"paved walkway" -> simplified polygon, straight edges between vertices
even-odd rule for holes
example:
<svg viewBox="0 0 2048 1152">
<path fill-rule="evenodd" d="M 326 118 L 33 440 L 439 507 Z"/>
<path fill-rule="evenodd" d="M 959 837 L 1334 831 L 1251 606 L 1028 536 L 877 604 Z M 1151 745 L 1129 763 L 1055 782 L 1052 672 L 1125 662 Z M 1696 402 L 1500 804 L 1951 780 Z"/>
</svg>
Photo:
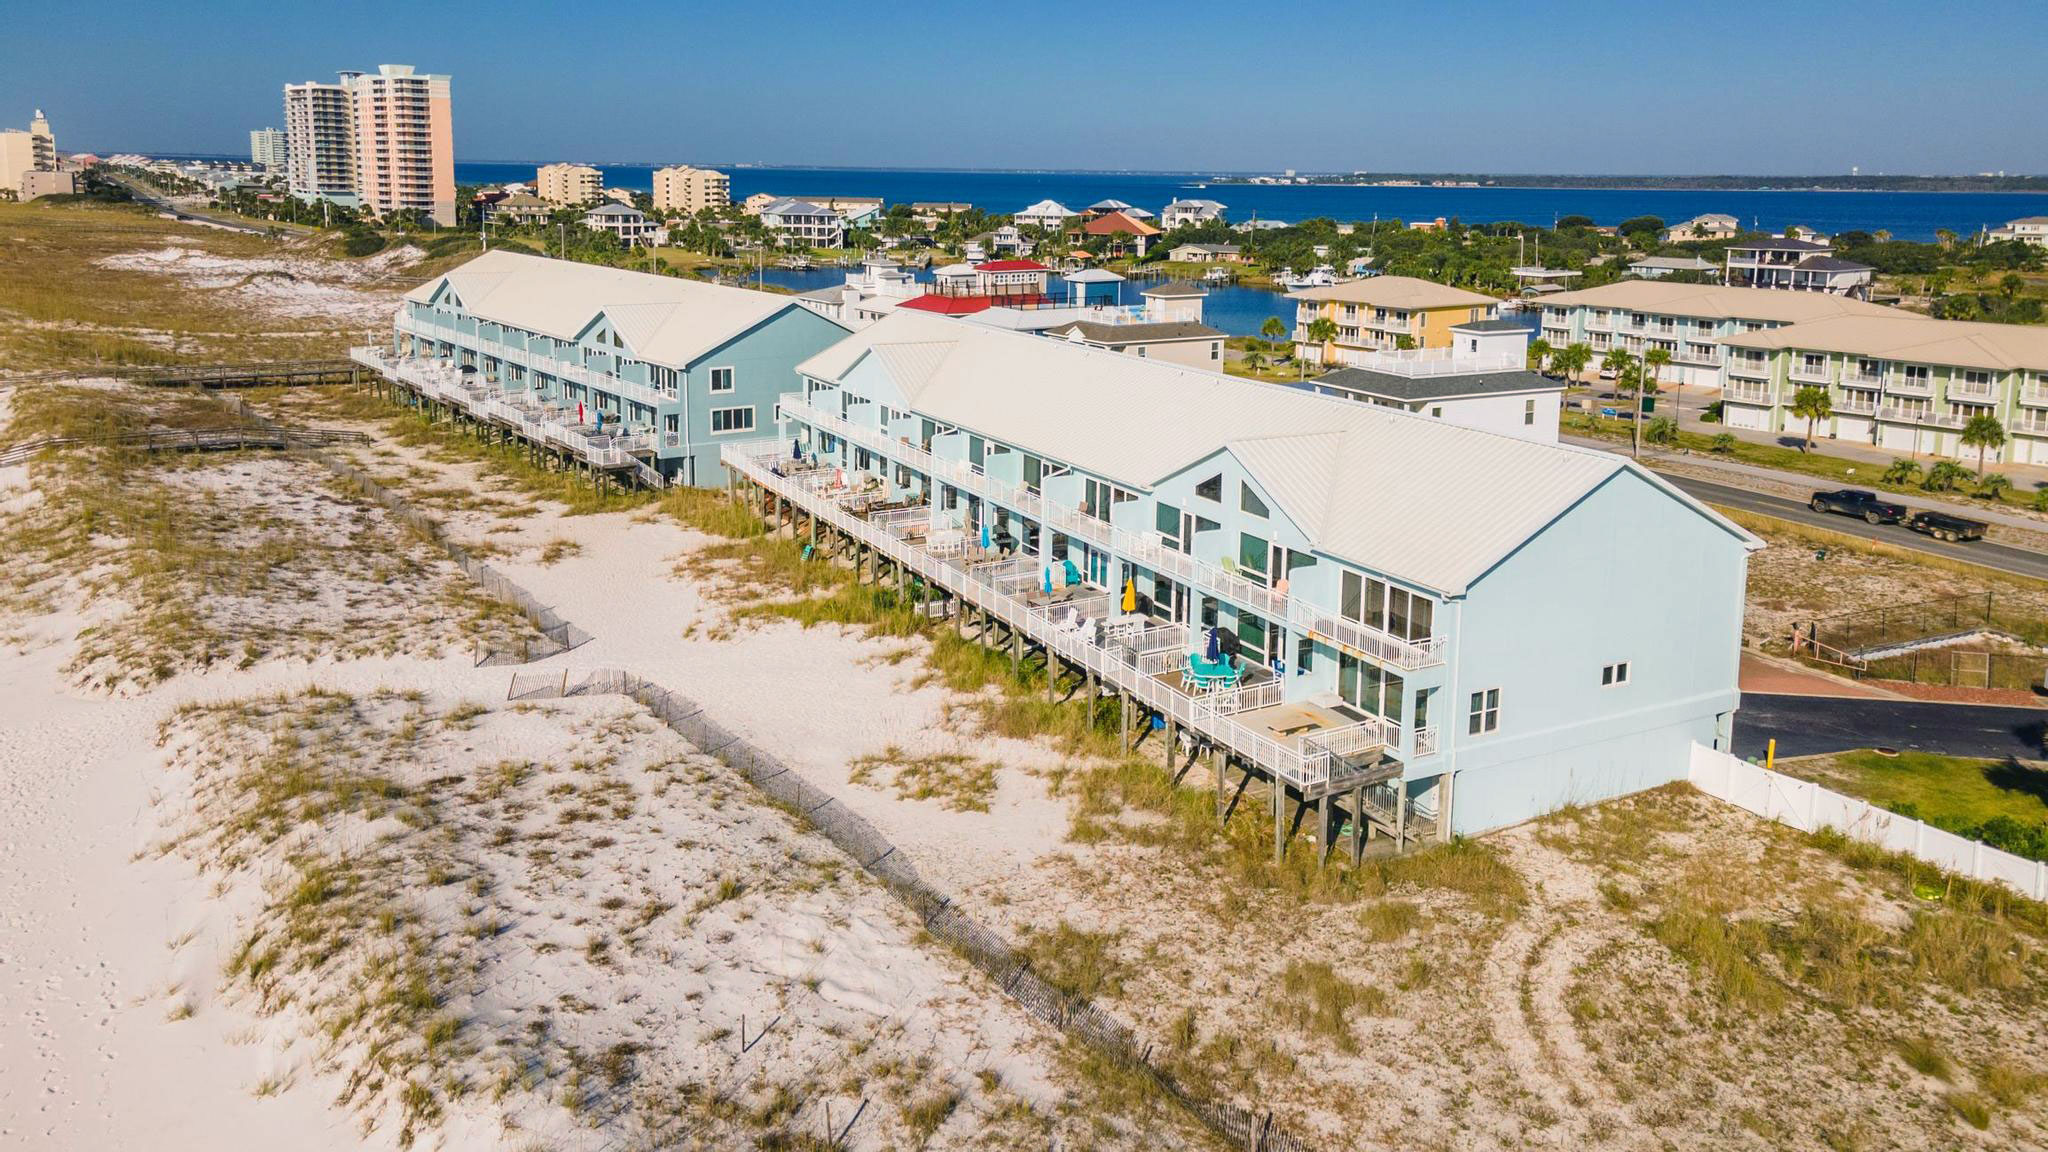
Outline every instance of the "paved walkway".
<svg viewBox="0 0 2048 1152">
<path fill-rule="evenodd" d="M 1896 694 L 1843 678 L 1832 676 L 1797 664 L 1775 660 L 1745 650 L 1740 656 L 1739 687 L 1744 694 L 1775 694 L 1818 697 L 1869 699 L 1901 699 Z"/>
</svg>

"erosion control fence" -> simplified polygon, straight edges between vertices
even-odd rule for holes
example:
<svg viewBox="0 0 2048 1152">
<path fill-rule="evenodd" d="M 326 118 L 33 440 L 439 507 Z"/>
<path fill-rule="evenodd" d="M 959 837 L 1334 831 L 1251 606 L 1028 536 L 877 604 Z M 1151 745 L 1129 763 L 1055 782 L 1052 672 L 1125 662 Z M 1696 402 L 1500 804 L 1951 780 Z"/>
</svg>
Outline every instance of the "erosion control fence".
<svg viewBox="0 0 2048 1152">
<path fill-rule="evenodd" d="M 1124 1023 L 1084 997 L 1069 994 L 1042 977 L 1005 937 L 957 909 L 949 898 L 923 880 L 908 857 L 870 823 L 766 753 L 712 720 L 699 705 L 629 672 L 606 670 L 577 672 L 535 670 L 515 673 L 507 698 L 517 700 L 584 695 L 623 694 L 639 702 L 692 745 L 739 771 L 774 802 L 824 834 L 919 917 L 927 931 L 965 957 L 1032 1015 L 1150 1080 L 1162 1091 L 1233 1147 L 1252 1152 L 1304 1152 L 1310 1145 L 1275 1127 L 1271 1113 L 1240 1108 L 1184 1083 L 1151 1059 L 1151 1047 Z"/>
<path fill-rule="evenodd" d="M 1946 597 L 1906 604 L 1879 605 L 1813 621 L 1803 627 L 1802 633 L 1823 645 L 1852 653 L 1925 641 L 1929 639 L 1984 630 L 2006 633 L 2028 643 L 2048 643 L 2048 599 L 1988 590 L 1982 594 Z"/>
<path fill-rule="evenodd" d="M 2048 863 L 2027 859 L 1807 782 L 1790 777 L 1695 743 L 1691 753 L 1690 780 L 1701 791 L 1771 820 L 1811 833 L 1826 828 L 1890 851 L 1905 854 L 1971 879 L 1997 882 L 2028 898 L 2048 901 Z"/>
<path fill-rule="evenodd" d="M 2048 645 L 2048 599 L 1988 590 L 1982 594 L 1941 598 L 1906 604 L 1882 605 L 1795 625 L 1790 638 L 1792 654 L 1837 667 L 1853 676 L 1973 688 L 2027 690 L 2041 683 L 2048 670 L 2048 653 L 2029 650 Z"/>
</svg>

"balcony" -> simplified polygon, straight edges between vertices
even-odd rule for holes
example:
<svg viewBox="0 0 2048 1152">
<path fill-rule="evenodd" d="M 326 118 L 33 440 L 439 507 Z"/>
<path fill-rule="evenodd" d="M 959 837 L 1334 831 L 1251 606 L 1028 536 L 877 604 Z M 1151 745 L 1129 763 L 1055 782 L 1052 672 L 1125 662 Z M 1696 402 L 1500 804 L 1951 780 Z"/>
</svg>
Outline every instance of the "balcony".
<svg viewBox="0 0 2048 1152">
<path fill-rule="evenodd" d="M 1112 638 L 1102 625 L 1115 615 L 1109 591 L 1090 588 L 1055 605 L 1036 595 L 1040 562 L 1035 556 L 987 557 L 961 548 L 957 528 L 927 504 L 867 514 L 866 493 L 851 486 L 837 468 L 807 466 L 791 460 L 780 440 L 724 444 L 720 458 L 735 474 L 789 501 L 919 576 L 926 585 L 974 604 L 1058 656 L 1186 728 L 1310 794 L 1400 777 L 1403 737 L 1423 755 L 1438 748 L 1434 729 L 1405 733 L 1399 724 L 1375 717 L 1351 719 L 1313 700 L 1288 700 L 1283 682 L 1265 678 L 1236 689 L 1190 692 L 1175 672 L 1193 636 L 1187 624 L 1152 624 Z M 1296 724 L 1305 712 L 1316 721 L 1308 732 L 1281 725 Z M 799 402 L 789 406 L 800 414 L 815 411 Z"/>
<path fill-rule="evenodd" d="M 1825 362 L 1818 366 L 1809 366 L 1802 363 L 1795 363 L 1789 370 L 1790 378 L 1797 381 L 1820 384 L 1829 383 L 1829 369 Z"/>
<path fill-rule="evenodd" d="M 1083 512 L 1048 503 L 1039 493 L 989 477 L 975 464 L 937 457 L 907 441 L 892 438 L 878 427 L 853 423 L 839 415 L 811 405 L 804 395 L 792 392 L 781 397 L 778 416 L 796 420 L 874 452 L 924 475 L 1039 521 L 1046 529 L 1083 540 L 1113 556 L 1335 642 L 1364 656 L 1404 669 L 1416 669 L 1444 663 L 1443 638 L 1414 641 L 1402 639 L 1276 591 L 1260 580 L 1218 567 L 1170 545 L 1158 533 L 1138 533 L 1114 527 Z"/>
<path fill-rule="evenodd" d="M 1724 402 L 1764 405 L 1770 405 L 1775 402 L 1774 391 L 1768 387 L 1746 388 L 1731 384 L 1723 389 L 1722 398 Z"/>
<path fill-rule="evenodd" d="M 2048 408 L 2048 384 L 2027 384 L 2020 389 L 2018 395 L 2018 402 L 2023 406 Z"/>
<path fill-rule="evenodd" d="M 1732 377 L 1740 377 L 1758 380 L 1769 380 L 1770 366 L 1768 361 L 1752 361 L 1737 359 L 1729 362 L 1726 367 L 1726 373 Z"/>
<path fill-rule="evenodd" d="M 1833 402 L 1833 410 L 1836 414 L 1869 415 L 1876 413 L 1878 406 L 1873 398 L 1862 398 L 1852 395 Z"/>
<path fill-rule="evenodd" d="M 1885 379 L 1881 372 L 1866 372 L 1859 369 L 1845 369 L 1841 381 L 1844 386 L 1855 386 L 1875 389 L 1883 387 Z"/>
<path fill-rule="evenodd" d="M 1950 399 L 1991 403 L 1997 398 L 1998 390 L 1996 385 L 1991 382 L 1976 383 L 1961 381 L 1950 381 L 1946 394 Z"/>
<path fill-rule="evenodd" d="M 1878 419 L 1889 422 L 1913 424 L 1921 426 L 1960 429 L 1966 422 L 1963 417 L 1951 414 L 1889 406 L 1878 409 Z"/>
<path fill-rule="evenodd" d="M 1885 391 L 1891 395 L 1922 397 L 1932 397 L 1935 388 L 1931 376 L 1919 378 L 1900 376 L 1885 384 Z"/>
</svg>

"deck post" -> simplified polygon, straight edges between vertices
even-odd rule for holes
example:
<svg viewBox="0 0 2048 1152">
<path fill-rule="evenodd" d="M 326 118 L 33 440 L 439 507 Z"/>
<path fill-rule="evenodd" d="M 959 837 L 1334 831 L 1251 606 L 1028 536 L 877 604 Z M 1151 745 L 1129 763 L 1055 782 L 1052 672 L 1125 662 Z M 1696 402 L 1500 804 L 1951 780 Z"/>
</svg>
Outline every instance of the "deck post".
<svg viewBox="0 0 2048 1152">
<path fill-rule="evenodd" d="M 1225 787 L 1226 763 L 1220 748 L 1212 747 L 1210 755 L 1210 767 L 1214 781 L 1216 797 L 1216 818 L 1222 822 L 1225 804 L 1224 797 Z M 1168 748 L 1169 764 L 1173 754 L 1173 745 L 1170 741 Z M 1198 757 L 1199 749 L 1191 754 Z"/>
<path fill-rule="evenodd" d="M 1170 774 L 1174 767 L 1177 745 L 1177 723 L 1170 715 L 1165 718 L 1164 764 Z M 1221 785 L 1219 777 L 1217 787 L 1220 795 Z"/>
<path fill-rule="evenodd" d="M 1285 858 L 1284 818 L 1285 800 L 1285 784 L 1276 769 L 1271 772 L 1272 786 L 1272 806 L 1274 825 L 1274 860 L 1276 864 L 1283 863 Z"/>
<path fill-rule="evenodd" d="M 1046 654 L 1046 700 L 1049 705 L 1053 703 L 1055 698 L 1056 684 L 1058 677 L 1058 657 L 1049 645 L 1045 650 Z"/>
<path fill-rule="evenodd" d="M 1129 696 L 1119 689 L 1118 694 L 1120 709 L 1120 752 L 1127 752 L 1131 745 L 1131 731 L 1132 727 L 1131 704 Z"/>
<path fill-rule="evenodd" d="M 1317 801 L 1319 821 L 1319 829 L 1317 835 L 1317 849 L 1319 863 L 1327 863 L 1332 853 L 1333 829 L 1331 792 L 1326 789 Z"/>
<path fill-rule="evenodd" d="M 1452 800 L 1453 774 L 1447 771 L 1439 776 L 1437 807 L 1437 839 L 1439 843 L 1448 843 L 1451 837 L 1451 804 Z"/>
<path fill-rule="evenodd" d="M 1010 630 L 1012 669 L 1013 680 L 1020 675 L 1024 644 L 1022 631 L 1012 625 Z"/>
<path fill-rule="evenodd" d="M 1405 781 L 1397 778 L 1395 782 L 1396 792 L 1396 853 L 1405 852 L 1406 840 L 1406 813 L 1408 800 Z"/>
<path fill-rule="evenodd" d="M 1352 863 L 1355 867 L 1362 862 L 1363 846 L 1365 834 L 1365 821 L 1363 807 L 1364 790 L 1362 785 L 1355 785 L 1350 792 L 1350 847 Z"/>
<path fill-rule="evenodd" d="M 1092 665 L 1087 667 L 1085 684 L 1087 717 L 1089 730 L 1093 732 L 1097 725 L 1098 706 L 1099 701 L 1097 672 Z"/>
</svg>

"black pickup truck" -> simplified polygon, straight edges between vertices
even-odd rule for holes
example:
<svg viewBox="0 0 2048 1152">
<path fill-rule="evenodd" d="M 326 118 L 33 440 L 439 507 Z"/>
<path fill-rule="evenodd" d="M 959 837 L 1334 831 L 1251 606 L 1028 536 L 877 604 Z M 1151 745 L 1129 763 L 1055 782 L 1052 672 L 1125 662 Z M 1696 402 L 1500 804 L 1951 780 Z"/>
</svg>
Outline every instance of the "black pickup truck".
<svg viewBox="0 0 2048 1152">
<path fill-rule="evenodd" d="M 1809 503 L 1812 510 L 1818 513 L 1834 513 L 1860 517 L 1872 525 L 1901 521 L 1908 511 L 1904 506 L 1880 500 L 1875 493 L 1865 490 L 1845 489 L 1834 491 L 1812 493 Z"/>
<path fill-rule="evenodd" d="M 1987 527 L 1984 523 L 1939 512 L 1922 510 L 1914 513 L 1901 521 L 1907 528 L 1946 542 L 1955 542 L 1982 539 Z"/>
</svg>

